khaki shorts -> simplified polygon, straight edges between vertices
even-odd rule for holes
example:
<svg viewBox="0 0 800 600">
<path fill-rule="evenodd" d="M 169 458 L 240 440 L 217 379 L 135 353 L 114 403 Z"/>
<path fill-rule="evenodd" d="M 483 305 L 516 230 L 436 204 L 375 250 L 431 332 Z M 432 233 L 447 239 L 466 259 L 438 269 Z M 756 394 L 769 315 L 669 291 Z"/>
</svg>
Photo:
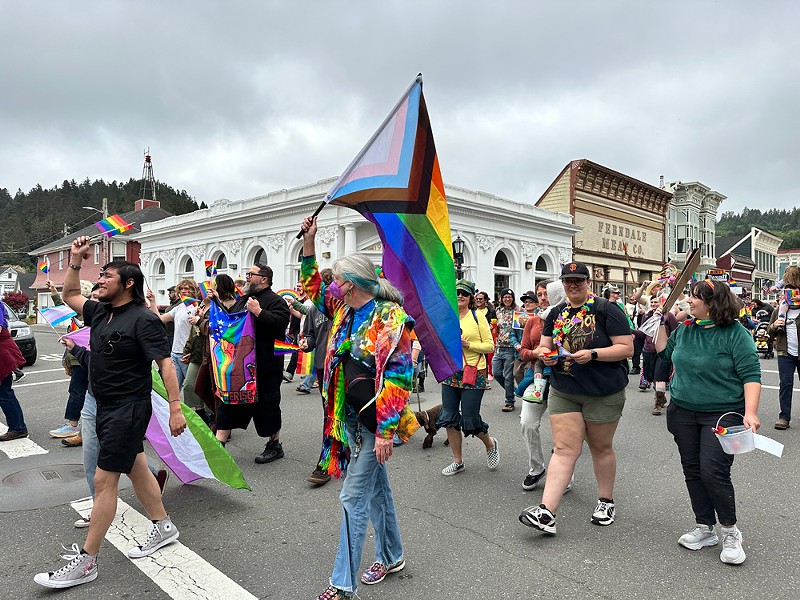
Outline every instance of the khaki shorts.
<svg viewBox="0 0 800 600">
<path fill-rule="evenodd" d="M 569 394 L 560 391 L 551 386 L 548 401 L 549 405 L 548 409 L 551 414 L 582 413 L 584 420 L 591 423 L 610 423 L 620 419 L 625 402 L 625 388 L 614 394 L 603 396 L 588 396 Z"/>
</svg>

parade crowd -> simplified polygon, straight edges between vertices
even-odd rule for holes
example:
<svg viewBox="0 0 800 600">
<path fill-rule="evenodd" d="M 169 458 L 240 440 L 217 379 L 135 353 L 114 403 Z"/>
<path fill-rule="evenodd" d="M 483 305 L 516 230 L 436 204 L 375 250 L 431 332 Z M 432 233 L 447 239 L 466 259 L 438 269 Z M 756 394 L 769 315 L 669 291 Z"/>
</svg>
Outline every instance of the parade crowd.
<svg viewBox="0 0 800 600">
<path fill-rule="evenodd" d="M 71 378 L 64 423 L 50 432 L 67 446 L 82 446 L 87 482 L 94 501 L 91 516 L 74 523 L 89 530 L 83 546 L 73 545 L 64 567 L 34 576 L 45 587 L 64 588 L 93 581 L 98 575 L 98 553 L 115 514 L 120 474 L 126 474 L 152 523 L 145 541 L 127 552 L 132 559 L 148 556 L 178 539 L 179 533 L 161 499 L 168 472 L 149 467 L 142 442 L 151 414 L 151 366 L 155 361 L 168 393 L 171 435 L 180 436 L 186 427 L 180 402 L 197 412 L 223 445 L 252 421 L 265 446 L 254 462 L 264 465 L 285 457 L 281 441 L 281 384 L 296 381 L 299 394 L 319 394 L 320 453 L 307 478 L 316 487 L 343 476 L 339 543 L 326 589 L 316 600 L 352 598 L 360 584 L 373 585 L 405 568 L 406 559 L 387 469 L 394 450 L 421 428 L 427 433 L 424 448 L 443 427 L 452 459 L 440 472 L 452 478 L 483 461 L 489 471 L 499 467 L 502 447 L 522 444 L 528 463 L 520 466 L 520 484 L 526 492 L 542 487 L 540 501 L 520 510 L 519 522 L 548 536 L 557 535 L 559 504 L 573 485 L 576 462 L 587 444 L 597 485 L 597 502 L 586 510 L 592 524 L 609 527 L 616 520 L 614 436 L 625 405 L 629 374 L 639 375 L 639 390 L 654 390 L 652 415 L 664 415 L 678 451 L 695 522 L 676 542 L 691 551 L 721 544 L 720 561 L 737 566 L 746 559 L 731 477 L 734 455 L 725 452 L 714 434 L 717 427 L 758 429 L 761 370 L 753 332 L 763 331 L 778 355 L 780 411 L 773 427 L 780 430 L 790 427 L 793 377 L 800 369 L 797 316 L 800 311 L 800 267 L 787 269 L 779 303 L 744 306 L 726 283 L 709 279 L 693 281 L 672 307 L 665 304 L 671 281 L 645 281 L 627 299 L 610 283 L 596 296 L 588 267 L 578 262 L 563 264 L 560 276 L 518 296 L 510 289 L 500 290 L 496 303 L 470 280 L 456 281 L 462 367 L 441 382 L 441 404 L 414 413 L 409 404 L 410 393 L 424 384 L 426 358 L 401 294 L 368 257 L 355 253 L 338 258 L 330 269 L 319 269 L 315 256 L 316 219 L 308 216 L 302 223 L 303 257 L 295 294 L 281 297 L 272 289 L 273 271 L 267 264 L 250 265 L 242 282 L 220 273 L 203 297 L 197 283 L 187 278 L 169 290 L 171 305 L 160 312 L 137 264 L 117 260 L 104 266 L 98 282 L 80 281 L 81 264 L 91 247 L 87 238 L 75 239 L 61 295 L 52 286 L 53 300 L 67 304 L 91 330 L 90 350 L 65 338 L 64 366 Z M 255 328 L 256 401 L 238 404 L 221 402 L 211 365 L 211 305 L 230 313 L 250 312 Z M 12 386 L 24 361 L 0 319 L 0 403 L 9 427 L 0 442 L 29 435 Z M 503 389 L 503 413 L 519 412 L 520 438 L 499 440 L 492 434 L 482 396 L 493 383 Z M 369 523 L 374 528 L 375 554 L 371 567 L 359 573 Z M 465 456 L 464 436 L 473 436 L 482 442 L 480 457 Z M 543 449 L 540 429 L 547 413 L 553 445 Z M 288 341 L 299 348 L 288 360 L 275 346 Z"/>
</svg>

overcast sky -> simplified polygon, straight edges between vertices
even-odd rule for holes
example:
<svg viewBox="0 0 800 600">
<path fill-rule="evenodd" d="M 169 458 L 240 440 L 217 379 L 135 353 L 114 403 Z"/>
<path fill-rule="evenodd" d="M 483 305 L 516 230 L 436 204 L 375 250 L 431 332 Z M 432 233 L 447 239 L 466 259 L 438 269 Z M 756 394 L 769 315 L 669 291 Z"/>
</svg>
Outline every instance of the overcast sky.
<svg viewBox="0 0 800 600">
<path fill-rule="evenodd" d="M 388 0 L 311 2 L 174 0 L 168 2 L 0 0 L 0 187 L 28 190 L 38 183 L 49 189 L 67 179 L 127 180 L 141 175 L 143 148 L 151 149 L 156 177 L 208 204 L 219 198 L 243 199 L 337 175 L 346 167 L 420 70 L 445 183 L 534 203 L 569 160 L 586 158 L 646 182 L 698 180 L 728 197 L 720 210 L 797 206 L 800 87 L 800 3 L 792 1 L 647 2 L 632 0 L 490 2 Z"/>
</svg>

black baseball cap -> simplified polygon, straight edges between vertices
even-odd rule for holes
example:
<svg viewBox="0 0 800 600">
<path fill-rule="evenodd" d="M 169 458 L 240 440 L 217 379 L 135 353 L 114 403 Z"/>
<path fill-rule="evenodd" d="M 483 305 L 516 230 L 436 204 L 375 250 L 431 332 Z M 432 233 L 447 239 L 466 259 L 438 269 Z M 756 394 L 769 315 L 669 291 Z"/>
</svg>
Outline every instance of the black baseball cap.
<svg viewBox="0 0 800 600">
<path fill-rule="evenodd" d="M 525 302 L 526 300 L 530 300 L 538 304 L 538 299 L 536 295 L 533 291 L 528 291 L 519 297 L 521 302 Z"/>
<path fill-rule="evenodd" d="M 560 279 L 571 278 L 576 278 L 589 279 L 590 275 L 589 271 L 585 264 L 576 262 L 572 262 L 564 265 L 561 271 Z"/>
</svg>

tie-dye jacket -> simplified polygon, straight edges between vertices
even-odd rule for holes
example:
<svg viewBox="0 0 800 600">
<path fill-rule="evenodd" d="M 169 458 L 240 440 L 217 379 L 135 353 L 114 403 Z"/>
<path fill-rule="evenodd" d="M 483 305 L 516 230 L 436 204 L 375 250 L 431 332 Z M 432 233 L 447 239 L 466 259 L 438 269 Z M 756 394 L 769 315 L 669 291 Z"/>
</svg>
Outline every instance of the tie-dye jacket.
<svg viewBox="0 0 800 600">
<path fill-rule="evenodd" d="M 322 384 L 322 395 L 325 401 L 325 418 L 323 446 L 319 465 L 336 477 L 340 476 L 349 463 L 349 446 L 345 424 L 346 412 L 344 371 L 340 366 L 342 355 L 349 351 L 353 358 L 368 365 L 373 357 L 375 366 L 377 427 L 376 436 L 391 440 L 395 432 L 405 442 L 420 427 L 408 403 L 412 387 L 413 371 L 410 334 L 414 322 L 397 303 L 376 298 L 373 313 L 347 338 L 347 326 L 354 310 L 328 293 L 319 273 L 315 256 L 303 258 L 300 276 L 306 293 L 318 309 L 331 319 L 332 323 L 326 351 Z"/>
</svg>

